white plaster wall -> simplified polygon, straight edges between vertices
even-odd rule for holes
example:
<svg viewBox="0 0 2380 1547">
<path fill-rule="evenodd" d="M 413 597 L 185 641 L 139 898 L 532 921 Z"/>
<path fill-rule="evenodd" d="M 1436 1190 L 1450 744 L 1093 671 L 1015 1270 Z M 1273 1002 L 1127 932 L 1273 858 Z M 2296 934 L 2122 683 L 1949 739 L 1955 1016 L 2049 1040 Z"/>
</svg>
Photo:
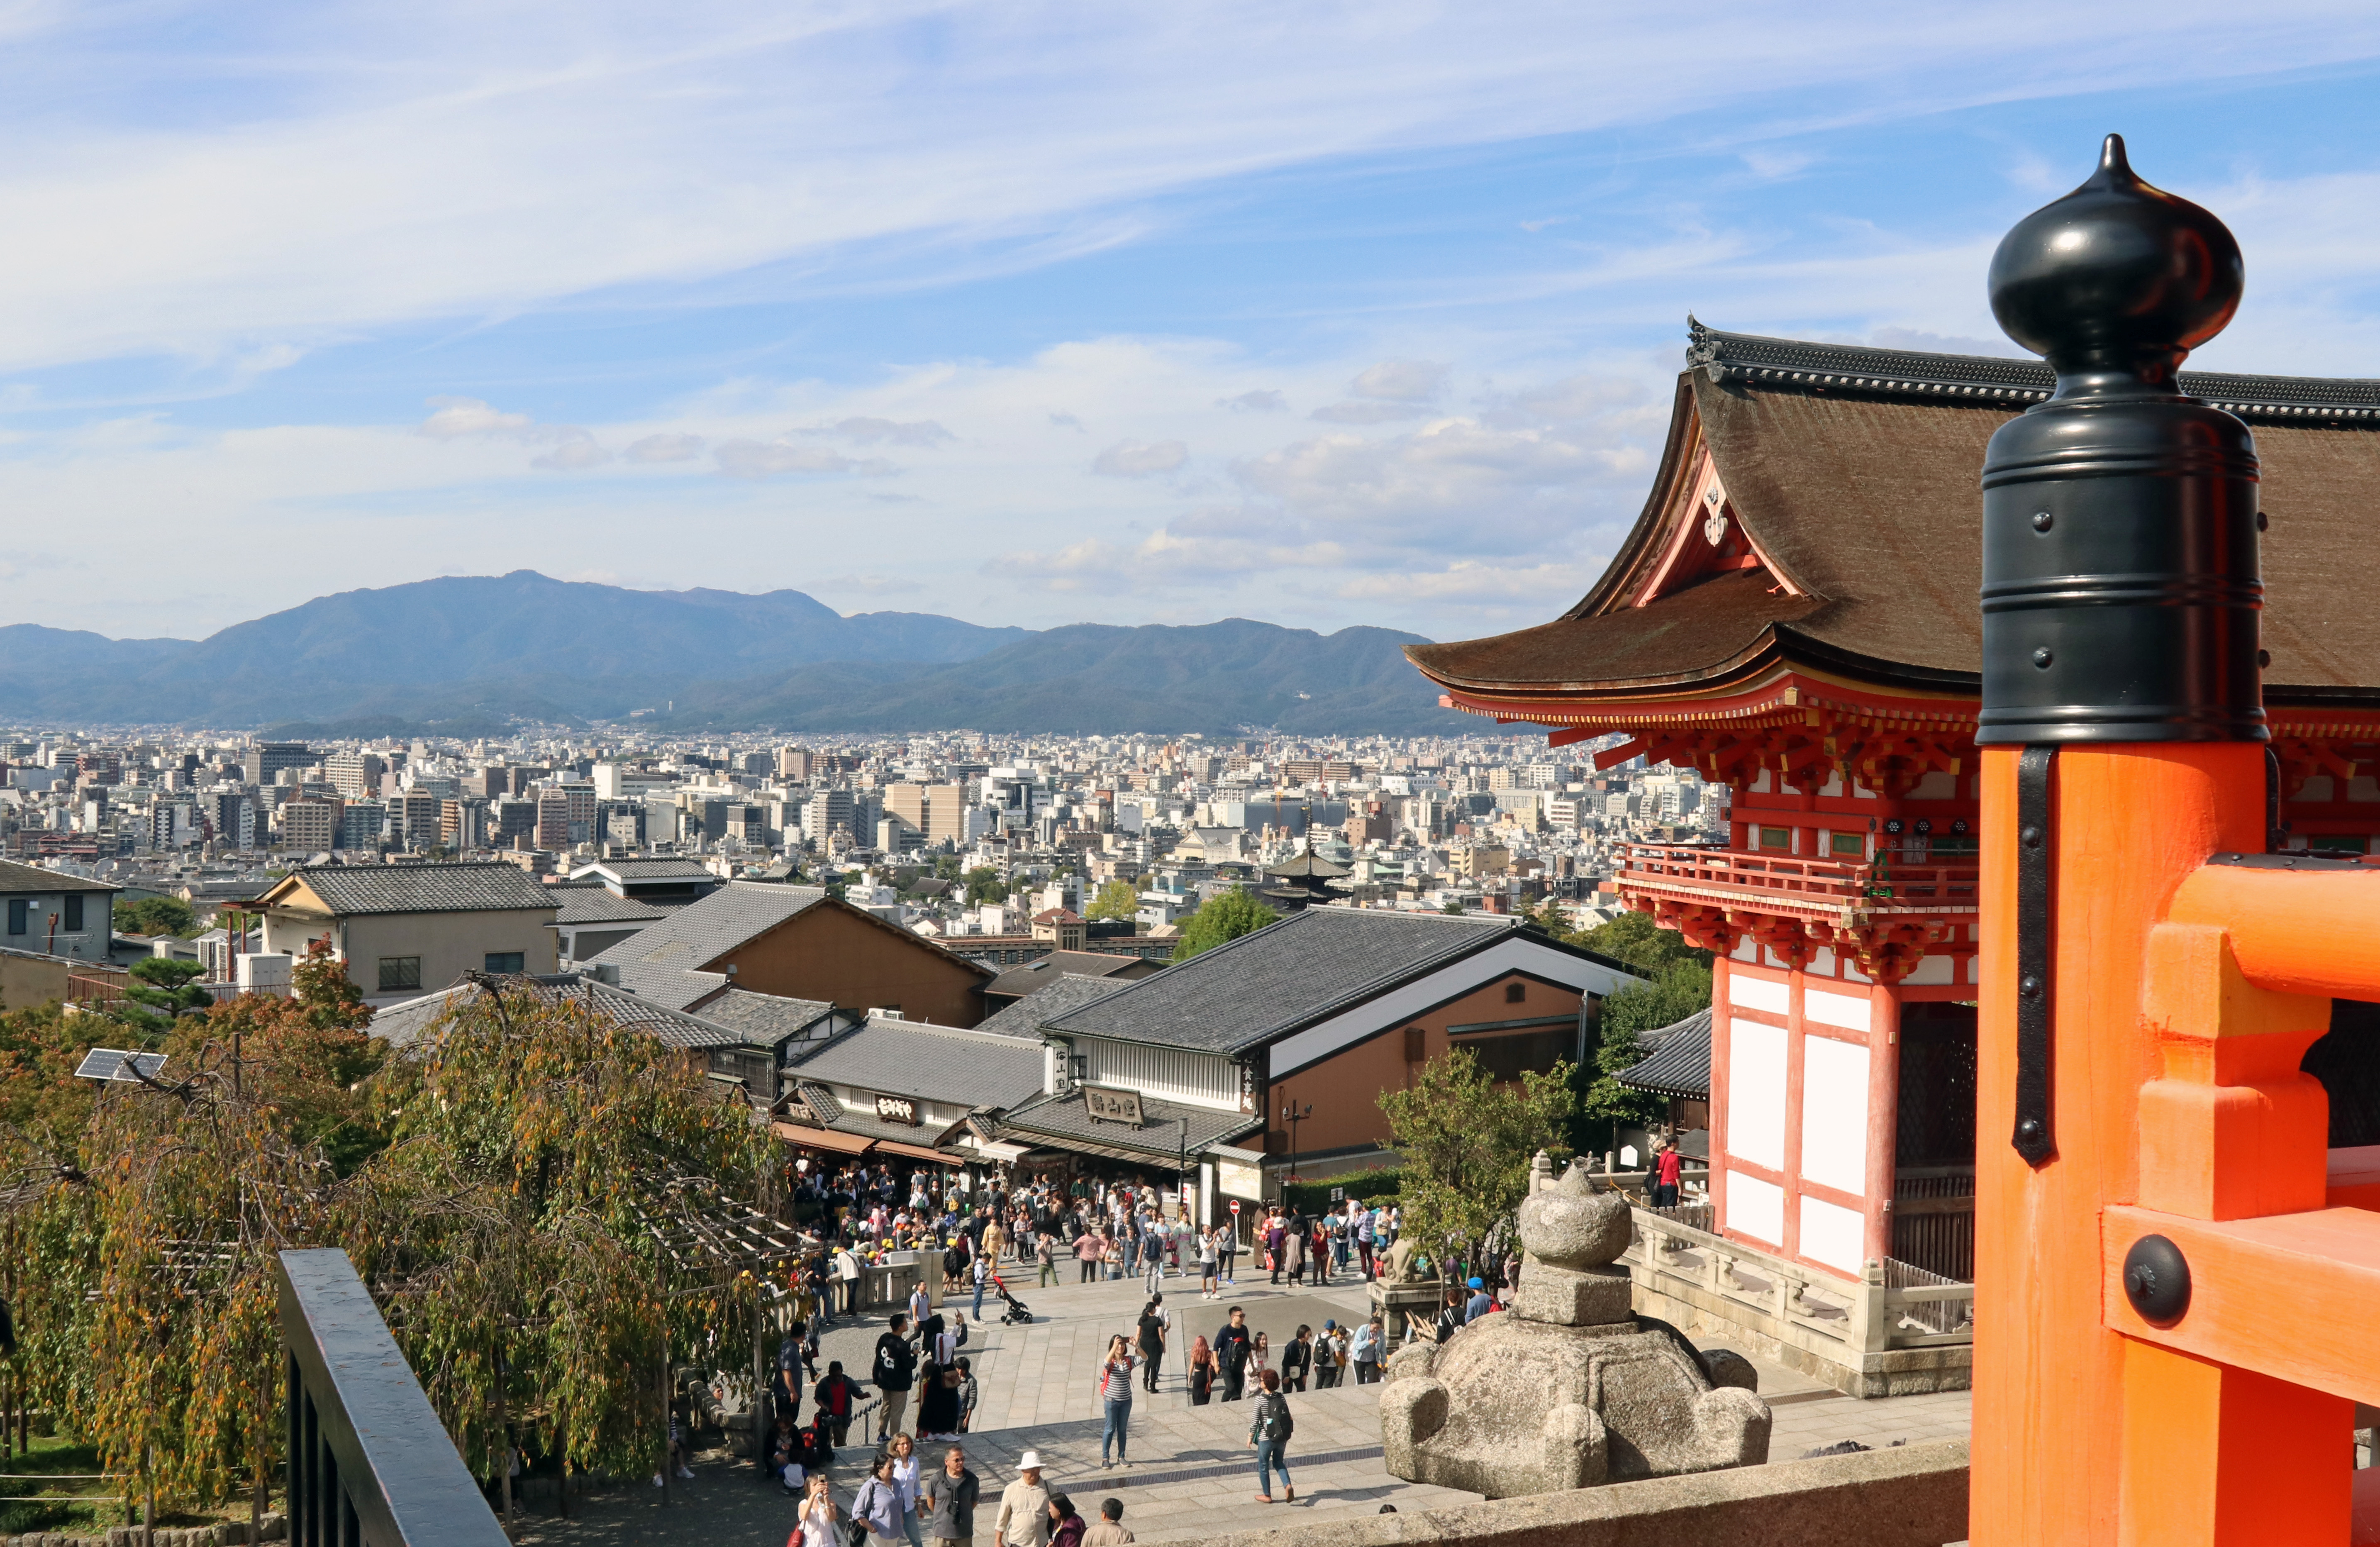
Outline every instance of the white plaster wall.
<svg viewBox="0 0 2380 1547">
<path fill-rule="evenodd" d="M 1730 1018 L 1727 1082 L 1727 1148 L 1730 1153 L 1774 1171 L 1783 1171 L 1786 1105 L 1786 1031 L 1782 1029 L 1741 1018 Z"/>
<path fill-rule="evenodd" d="M 1726 1216 L 1723 1225 L 1779 1248 L 1783 1240 L 1783 1189 L 1768 1182 L 1731 1169 L 1726 1175 Z"/>
<path fill-rule="evenodd" d="M 1732 1007 L 1755 1009 L 1781 1016 L 1789 1014 L 1790 990 L 1787 982 L 1747 973 L 1730 973 L 1729 988 L 1730 1004 Z"/>
<path fill-rule="evenodd" d="M 1924 957 L 1903 981 L 1911 984 L 1949 984 L 1954 981 L 1954 958 L 1948 956 L 1935 955 Z"/>
<path fill-rule="evenodd" d="M 1799 1252 L 1803 1257 L 1832 1266 L 1856 1278 L 1862 1270 L 1864 1232 L 1862 1214 L 1805 1195 L 1800 1200 Z M 1730 1189 L 1738 1184 L 1730 1177 Z"/>
<path fill-rule="evenodd" d="M 1855 1196 L 1864 1194 L 1869 1055 L 1867 1047 L 1822 1036 L 1804 1038 L 1800 1174 L 1804 1178 Z"/>
<path fill-rule="evenodd" d="M 1803 1013 L 1805 1020 L 1815 1020 L 1826 1025 L 1864 1032 L 1871 1029 L 1871 1002 L 1865 995 L 1852 996 L 1805 986 Z"/>
</svg>

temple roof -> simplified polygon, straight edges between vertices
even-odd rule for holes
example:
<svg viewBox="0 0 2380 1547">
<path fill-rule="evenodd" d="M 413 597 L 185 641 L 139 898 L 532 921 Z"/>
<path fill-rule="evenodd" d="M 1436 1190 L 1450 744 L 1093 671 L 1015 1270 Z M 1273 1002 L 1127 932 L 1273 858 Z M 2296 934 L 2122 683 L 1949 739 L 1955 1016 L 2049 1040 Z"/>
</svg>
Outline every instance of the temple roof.
<svg viewBox="0 0 2380 1547">
<path fill-rule="evenodd" d="M 1719 333 L 1695 324 L 1661 467 L 1637 523 L 1593 591 L 1556 621 L 1498 637 L 1407 649 L 1426 675 L 1456 690 L 1643 697 L 1647 691 L 1727 692 L 1797 668 L 1871 683 L 1903 694 L 1975 697 L 1980 688 L 1980 469 L 1992 432 L 2054 385 L 2043 362 L 1840 347 Z M 2380 487 L 2380 383 L 2182 372 L 2181 386 L 2253 424 L 2271 526 L 2265 538 L 2266 698 L 2277 704 L 2380 704 L 2380 610 L 2370 603 L 2370 575 L 2346 556 L 2369 552 L 2373 492 Z M 1704 522 L 1723 515 L 1723 542 L 1708 542 Z"/>
</svg>

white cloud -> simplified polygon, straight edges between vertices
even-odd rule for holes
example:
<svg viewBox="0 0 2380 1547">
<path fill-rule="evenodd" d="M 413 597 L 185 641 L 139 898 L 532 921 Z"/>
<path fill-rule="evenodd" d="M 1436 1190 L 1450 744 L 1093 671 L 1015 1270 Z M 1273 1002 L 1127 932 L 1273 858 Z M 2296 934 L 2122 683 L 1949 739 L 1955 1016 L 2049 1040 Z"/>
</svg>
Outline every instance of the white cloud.
<svg viewBox="0 0 2380 1547">
<path fill-rule="evenodd" d="M 1085 431 L 1086 427 L 1078 417 L 1071 413 L 1058 412 L 1053 411 L 1047 415 L 1047 422 L 1053 427 L 1070 429 L 1080 432 Z"/>
<path fill-rule="evenodd" d="M 1589 565 L 1550 563 L 1525 566 L 1498 566 L 1463 560 L 1437 571 L 1373 574 L 1358 577 L 1341 585 L 1336 592 L 1344 599 L 1364 601 L 1382 599 L 1408 602 L 1529 602 L 1553 607 L 1572 602 L 1589 589 L 1601 571 L 1601 558 Z"/>
<path fill-rule="evenodd" d="M 1451 368 L 1444 364 L 1421 360 L 1393 360 L 1378 362 L 1360 373 L 1350 383 L 1350 390 L 1357 396 L 1411 403 L 1426 402 L 1435 397 L 1446 381 Z"/>
<path fill-rule="evenodd" d="M 713 454 L 719 470 L 730 478 L 762 479 L 784 473 L 887 473 L 893 470 L 890 464 L 878 460 L 858 461 L 822 446 L 778 442 L 766 443 L 741 437 L 720 444 Z"/>
<path fill-rule="evenodd" d="M 500 435 L 517 436 L 530 430 L 532 421 L 527 414 L 498 411 L 483 400 L 467 397 L 443 396 L 429 399 L 433 411 L 418 428 L 418 432 L 433 439 L 447 440 L 468 436 Z"/>
<path fill-rule="evenodd" d="M 627 445 L 624 455 L 628 461 L 646 464 L 676 462 L 689 460 L 698 456 L 705 444 L 703 436 L 685 433 L 661 432 L 641 437 Z"/>
<path fill-rule="evenodd" d="M 863 416 L 845 419 L 830 427 L 804 432 L 810 434 L 835 435 L 863 445 L 885 443 L 916 446 L 931 446 L 955 439 L 941 423 L 930 420 L 899 422 L 880 417 Z"/>
<path fill-rule="evenodd" d="M 541 470 L 577 471 L 599 466 L 611 460 L 611 454 L 589 434 L 582 430 L 558 440 L 553 450 L 532 459 L 531 466 Z"/>
<path fill-rule="evenodd" d="M 1187 460 L 1187 445 L 1178 439 L 1147 443 L 1127 440 L 1111 446 L 1099 454 L 1092 466 L 1095 473 L 1114 477 L 1138 478 L 1176 470 Z"/>
<path fill-rule="evenodd" d="M 1317 421 L 1355 424 L 1372 424 L 1427 417 L 1433 410 L 1425 404 L 1373 401 L 1343 401 L 1318 408 L 1309 417 Z"/>
<path fill-rule="evenodd" d="M 1281 412 L 1288 410 L 1288 403 L 1281 391 L 1270 389 L 1256 389 L 1215 400 L 1215 407 L 1240 412 Z"/>
</svg>

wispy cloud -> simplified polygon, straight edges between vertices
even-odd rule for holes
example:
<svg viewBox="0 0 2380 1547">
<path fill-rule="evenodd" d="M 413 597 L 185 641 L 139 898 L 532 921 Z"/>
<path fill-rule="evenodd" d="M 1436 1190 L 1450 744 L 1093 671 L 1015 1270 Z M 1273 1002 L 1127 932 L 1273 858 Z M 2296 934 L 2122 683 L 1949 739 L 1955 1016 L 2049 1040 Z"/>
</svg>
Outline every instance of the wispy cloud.
<svg viewBox="0 0 2380 1547">
<path fill-rule="evenodd" d="M 1093 463 L 1093 471 L 1106 477 L 1140 478 L 1176 470 L 1184 465 L 1189 453 L 1186 444 L 1177 439 L 1149 443 L 1122 441 L 1101 452 Z"/>
</svg>

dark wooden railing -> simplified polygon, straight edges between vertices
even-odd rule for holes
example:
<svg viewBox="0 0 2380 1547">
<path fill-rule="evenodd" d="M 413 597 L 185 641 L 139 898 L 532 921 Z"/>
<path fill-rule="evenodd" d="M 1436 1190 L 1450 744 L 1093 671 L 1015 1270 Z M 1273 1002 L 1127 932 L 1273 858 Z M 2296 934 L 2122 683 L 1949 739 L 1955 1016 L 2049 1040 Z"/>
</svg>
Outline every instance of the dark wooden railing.
<svg viewBox="0 0 2380 1547">
<path fill-rule="evenodd" d="M 507 1540 L 345 1253 L 335 1249 L 281 1252 L 280 1321 L 287 1353 L 288 1540 L 293 1547 L 504 1547 Z"/>
</svg>

